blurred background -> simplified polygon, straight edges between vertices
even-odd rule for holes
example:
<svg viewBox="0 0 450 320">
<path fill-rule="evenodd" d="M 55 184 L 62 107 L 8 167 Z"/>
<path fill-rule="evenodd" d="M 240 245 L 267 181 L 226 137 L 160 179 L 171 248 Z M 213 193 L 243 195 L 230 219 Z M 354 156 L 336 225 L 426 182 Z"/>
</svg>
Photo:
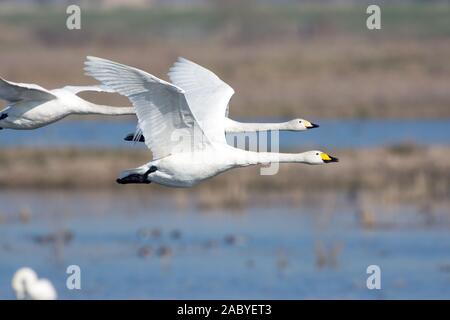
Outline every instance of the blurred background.
<svg viewBox="0 0 450 320">
<path fill-rule="evenodd" d="M 277 176 L 261 176 L 258 167 L 232 170 L 191 189 L 170 189 L 155 185 L 119 186 L 114 182 L 119 171 L 146 163 L 151 155 L 143 145 L 124 142 L 122 137 L 134 131 L 135 117 L 72 117 L 35 131 L 2 130 L 0 136 L 0 298 L 13 298 L 9 281 L 17 268 L 28 265 L 53 282 L 61 299 L 171 298 L 254 299 L 353 298 L 386 299 L 409 298 L 450 298 L 450 1 L 360 1 L 344 0 L 310 1 L 290 0 L 238 1 L 176 0 L 90 1 L 0 0 L 0 77 L 16 82 L 35 83 L 47 88 L 96 83 L 82 72 L 85 55 L 95 55 L 132 65 L 165 79 L 169 66 L 181 55 L 213 70 L 237 91 L 231 103 L 230 117 L 237 120 L 276 122 L 302 117 L 322 126 L 308 132 L 280 134 L 280 152 L 299 152 L 317 148 L 340 158 L 340 163 L 326 166 L 282 165 Z M 82 269 L 82 290 L 67 290 L 65 268 L 74 263 Z M 81 30 L 66 29 L 66 9 L 69 4 L 81 5 Z M 367 4 L 380 4 L 382 30 L 367 30 Z M 130 105 L 122 96 L 110 94 L 81 94 L 91 101 L 119 106 Z M 382 290 L 368 290 L 366 268 L 374 264 L 382 268 Z"/>
</svg>

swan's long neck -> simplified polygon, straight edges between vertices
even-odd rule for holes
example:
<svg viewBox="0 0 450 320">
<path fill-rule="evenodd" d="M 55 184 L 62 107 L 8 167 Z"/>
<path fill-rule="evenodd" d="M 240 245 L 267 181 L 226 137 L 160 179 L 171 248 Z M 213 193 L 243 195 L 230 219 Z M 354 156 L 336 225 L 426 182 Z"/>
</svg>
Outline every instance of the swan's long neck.
<svg viewBox="0 0 450 320">
<path fill-rule="evenodd" d="M 275 123 L 245 123 L 232 120 L 233 119 L 226 118 L 225 123 L 225 131 L 228 133 L 254 132 L 260 131 L 279 130 L 283 130 L 287 129 L 287 122 Z"/>
<path fill-rule="evenodd" d="M 253 152 L 249 151 L 239 150 L 239 152 L 235 152 L 235 166 L 245 166 L 262 164 L 277 163 L 308 163 L 305 159 L 305 155 L 302 153 L 283 153 L 261 152 Z"/>
<path fill-rule="evenodd" d="M 134 115 L 136 110 L 132 107 L 116 107 L 91 103 L 86 101 L 87 102 L 83 105 L 79 106 L 76 107 L 75 113 L 80 114 L 88 114 L 109 115 Z"/>
</svg>

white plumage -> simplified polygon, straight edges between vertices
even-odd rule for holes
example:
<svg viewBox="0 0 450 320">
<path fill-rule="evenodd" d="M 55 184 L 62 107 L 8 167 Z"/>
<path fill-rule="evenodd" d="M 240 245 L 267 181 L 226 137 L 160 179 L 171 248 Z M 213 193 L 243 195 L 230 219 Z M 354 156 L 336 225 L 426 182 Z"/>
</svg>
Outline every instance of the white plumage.
<svg viewBox="0 0 450 320">
<path fill-rule="evenodd" d="M 229 108 L 229 101 L 234 93 L 234 90 L 211 71 L 189 60 L 180 57 L 169 70 L 168 75 L 172 84 L 182 91 L 190 107 L 199 118 L 203 118 L 212 119 L 205 123 L 201 123 L 202 127 L 208 132 L 212 132 L 217 131 L 214 135 L 222 139 L 223 135 L 219 131 L 222 127 L 226 133 L 254 132 L 274 130 L 303 131 L 319 127 L 318 125 L 304 119 L 294 119 L 286 122 L 276 123 L 245 123 L 236 121 L 228 118 Z M 126 137 L 126 140 L 136 140 L 142 133 L 138 130 L 136 135 L 130 134 Z M 141 70 L 131 68 L 138 72 L 142 72 L 151 77 L 164 84 L 170 84 L 151 75 Z M 223 105 L 212 107 L 218 103 Z M 145 142 L 145 138 L 139 140 Z"/>
<path fill-rule="evenodd" d="M 0 98 L 8 102 L 7 107 L 0 112 L 0 130 L 5 128 L 21 130 L 34 129 L 53 123 L 71 114 L 90 114 L 113 115 L 123 115 L 134 114 L 134 109 L 130 107 L 113 107 L 100 105 L 89 102 L 77 96 L 79 92 L 87 91 L 106 92 L 114 92 L 103 86 L 67 86 L 62 88 L 51 90 L 47 90 L 35 84 L 14 83 L 0 78 Z"/>
</svg>

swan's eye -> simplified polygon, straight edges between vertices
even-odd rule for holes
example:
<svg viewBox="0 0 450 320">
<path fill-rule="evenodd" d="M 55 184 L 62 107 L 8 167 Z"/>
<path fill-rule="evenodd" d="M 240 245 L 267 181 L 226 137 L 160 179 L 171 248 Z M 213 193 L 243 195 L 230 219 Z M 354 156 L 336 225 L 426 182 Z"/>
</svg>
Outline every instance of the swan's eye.
<svg viewBox="0 0 450 320">
<path fill-rule="evenodd" d="M 316 153 L 316 155 L 319 155 L 319 153 Z"/>
<path fill-rule="evenodd" d="M 299 123 L 301 124 L 302 122 L 300 119 Z"/>
</svg>

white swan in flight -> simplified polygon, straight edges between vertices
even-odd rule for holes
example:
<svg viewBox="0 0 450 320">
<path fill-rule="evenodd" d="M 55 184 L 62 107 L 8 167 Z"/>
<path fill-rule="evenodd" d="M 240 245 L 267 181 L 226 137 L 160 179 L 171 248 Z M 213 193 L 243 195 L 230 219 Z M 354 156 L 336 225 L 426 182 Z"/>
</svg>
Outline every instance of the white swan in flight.
<svg viewBox="0 0 450 320">
<path fill-rule="evenodd" d="M 45 279 L 39 279 L 35 271 L 30 268 L 25 267 L 20 269 L 14 274 L 11 285 L 15 293 L 17 299 L 22 300 L 54 300 L 58 297 L 55 289 L 49 280 Z"/>
<path fill-rule="evenodd" d="M 321 151 L 311 151 L 295 154 L 253 152 L 231 147 L 226 143 L 224 126 L 227 107 L 234 90 L 210 71 L 186 59 L 179 58 L 171 70 L 173 85 L 141 70 L 111 61 L 94 57 L 87 57 L 85 69 L 87 75 L 92 76 L 117 92 L 129 98 L 135 107 L 138 120 L 138 126 L 145 138 L 145 143 L 152 152 L 154 160 L 138 168 L 124 171 L 116 181 L 121 184 L 132 183 L 148 183 L 152 182 L 171 187 L 190 187 L 204 180 L 233 168 L 259 164 L 268 164 L 274 162 L 295 162 L 311 164 L 321 164 L 331 162 L 338 162 L 337 158 L 332 157 Z"/>
<path fill-rule="evenodd" d="M 0 112 L 0 130 L 5 128 L 21 130 L 34 129 L 53 123 L 71 114 L 89 114 L 112 115 L 128 115 L 135 114 L 134 108 L 130 107 L 114 107 L 95 104 L 87 101 L 77 96 L 79 92 L 87 91 L 108 92 L 113 92 L 109 89 L 98 86 L 67 86 L 62 88 L 51 90 L 47 90 L 35 84 L 15 83 L 0 78 L 0 98 L 8 102 L 7 107 Z"/>
<path fill-rule="evenodd" d="M 226 109 L 224 127 L 226 133 L 239 133 L 248 132 L 271 131 L 275 130 L 284 131 L 303 131 L 319 127 L 319 125 L 304 119 L 299 118 L 284 122 L 276 123 L 248 123 L 235 121 L 229 118 L 229 103 Z M 183 80 L 177 72 L 175 64 L 169 71 L 168 75 L 171 82 L 175 84 L 183 81 Z M 130 133 L 125 138 L 126 141 L 136 141 L 145 142 L 145 137 L 138 132 L 137 134 Z M 184 89 L 181 85 L 178 86 Z"/>
</svg>

